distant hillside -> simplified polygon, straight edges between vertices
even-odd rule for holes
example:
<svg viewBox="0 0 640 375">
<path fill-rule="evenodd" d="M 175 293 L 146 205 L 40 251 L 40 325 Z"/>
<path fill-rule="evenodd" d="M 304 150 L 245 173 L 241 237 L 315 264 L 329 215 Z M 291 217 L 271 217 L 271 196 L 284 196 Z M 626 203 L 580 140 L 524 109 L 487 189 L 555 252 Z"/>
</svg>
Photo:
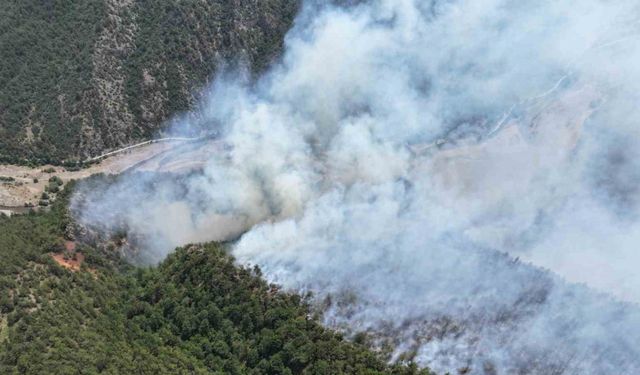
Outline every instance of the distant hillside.
<svg viewBox="0 0 640 375">
<path fill-rule="evenodd" d="M 52 0 L 0 0 L 0 162 L 60 162 L 64 160 L 75 160 L 152 136 L 172 114 L 188 109 L 195 100 L 194 95 L 207 83 L 221 62 L 247 61 L 255 72 L 265 68 L 281 52 L 284 35 L 291 25 L 298 8 L 298 0 L 174 0 L 162 1 L 140 0 L 96 0 L 74 1 Z"/>
</svg>

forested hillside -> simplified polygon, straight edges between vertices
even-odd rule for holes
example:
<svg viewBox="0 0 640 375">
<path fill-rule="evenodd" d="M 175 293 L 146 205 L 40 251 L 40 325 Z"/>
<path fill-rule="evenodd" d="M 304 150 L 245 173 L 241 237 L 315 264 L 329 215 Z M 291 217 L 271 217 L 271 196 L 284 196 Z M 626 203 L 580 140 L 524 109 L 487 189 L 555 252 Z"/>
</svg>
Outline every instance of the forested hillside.
<svg viewBox="0 0 640 375">
<path fill-rule="evenodd" d="M 222 63 L 247 62 L 255 73 L 264 69 L 281 51 L 284 35 L 290 26 L 298 8 L 298 0 L 178 0 L 160 1 L 138 0 L 95 0 L 79 1 L 57 0 L 0 0 L 0 152 L 0 162 L 15 163 L 29 161 L 43 163 L 82 159 L 105 150 L 147 138 L 158 132 L 171 115 L 189 108 L 199 90 L 205 86 Z"/>
<path fill-rule="evenodd" d="M 323 328 L 314 320 L 301 297 L 281 291 L 261 279 L 259 270 L 238 267 L 220 244 L 194 245 L 179 249 L 159 266 L 151 268 L 133 268 L 118 257 L 110 244 L 89 244 L 74 240 L 72 222 L 67 213 L 68 187 L 49 212 L 36 213 L 8 218 L 0 215 L 0 246 L 3 260 L 0 265 L 0 373 L 7 374 L 349 374 L 429 374 L 425 369 L 421 373 L 412 366 L 389 366 L 377 355 L 362 346 L 345 341 L 341 336 Z"/>
</svg>

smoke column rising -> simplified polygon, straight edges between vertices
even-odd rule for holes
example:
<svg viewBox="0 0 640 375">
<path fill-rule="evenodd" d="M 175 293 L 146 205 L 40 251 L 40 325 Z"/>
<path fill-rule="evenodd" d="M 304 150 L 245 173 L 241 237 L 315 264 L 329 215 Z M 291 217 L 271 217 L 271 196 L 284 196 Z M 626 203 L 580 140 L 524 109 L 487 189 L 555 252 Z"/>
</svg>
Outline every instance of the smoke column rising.
<svg viewBox="0 0 640 375">
<path fill-rule="evenodd" d="M 230 73 L 219 79 L 198 111 L 199 118 L 218 125 L 226 151 L 213 150 L 201 171 L 170 180 L 129 174 L 103 189 L 82 192 L 73 209 L 83 223 L 100 227 L 123 227 L 138 237 L 152 259 L 159 260 L 174 247 L 188 242 L 239 238 L 232 251 L 241 264 L 260 264 L 265 276 L 289 289 L 314 292 L 326 324 L 353 333 L 367 331 L 376 345 L 393 344 L 397 356 L 403 352 L 438 371 L 469 371 L 473 374 L 640 374 L 640 277 L 636 269 L 640 262 L 639 181 L 640 8 L 635 1 L 455 1 L 379 0 L 342 7 L 307 3 L 287 37 L 284 59 L 255 84 Z"/>
</svg>

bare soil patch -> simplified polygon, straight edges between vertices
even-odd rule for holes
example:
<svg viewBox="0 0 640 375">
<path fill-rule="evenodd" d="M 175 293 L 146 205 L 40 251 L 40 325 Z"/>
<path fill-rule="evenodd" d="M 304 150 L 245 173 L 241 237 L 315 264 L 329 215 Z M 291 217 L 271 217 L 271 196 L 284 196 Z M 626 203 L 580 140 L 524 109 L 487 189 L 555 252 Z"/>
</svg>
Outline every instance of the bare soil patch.
<svg viewBox="0 0 640 375">
<path fill-rule="evenodd" d="M 51 177 L 56 176 L 65 184 L 71 180 L 79 180 L 98 173 L 111 174 L 119 174 L 131 170 L 153 170 L 157 168 L 168 170 L 177 167 L 172 165 L 164 169 L 154 161 L 167 153 L 180 150 L 185 146 L 190 150 L 194 148 L 203 150 L 208 149 L 206 141 L 199 145 L 187 142 L 157 142 L 132 149 L 106 158 L 99 163 L 77 171 L 69 171 L 62 167 L 47 165 L 33 168 L 25 166 L 13 165 L 0 165 L 0 189 L 0 209 L 14 213 L 25 213 L 25 207 L 38 207 Z M 205 157 L 193 159 L 193 153 L 178 159 L 178 163 L 189 161 L 188 167 L 198 167 L 203 165 Z M 49 194 L 51 198 L 55 198 L 55 194 Z"/>
<path fill-rule="evenodd" d="M 75 272 L 79 271 L 84 260 L 84 255 L 79 252 L 74 252 L 70 255 L 63 254 L 57 253 L 52 253 L 51 256 L 59 265 L 65 268 Z"/>
</svg>

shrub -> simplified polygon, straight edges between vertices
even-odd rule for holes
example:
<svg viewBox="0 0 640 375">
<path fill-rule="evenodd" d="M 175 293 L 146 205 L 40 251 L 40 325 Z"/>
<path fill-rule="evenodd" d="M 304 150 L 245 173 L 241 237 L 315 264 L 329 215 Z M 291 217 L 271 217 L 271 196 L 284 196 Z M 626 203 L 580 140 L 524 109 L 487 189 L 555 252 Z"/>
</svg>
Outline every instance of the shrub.
<svg viewBox="0 0 640 375">
<path fill-rule="evenodd" d="M 58 186 L 62 186 L 63 184 L 63 182 L 61 178 L 57 176 L 54 176 L 50 177 L 49 180 L 48 180 L 50 184 L 54 184 Z"/>
<path fill-rule="evenodd" d="M 45 188 L 45 191 L 56 194 L 55 193 L 59 192 L 60 189 L 58 184 L 54 182 L 50 182 Z"/>
</svg>

